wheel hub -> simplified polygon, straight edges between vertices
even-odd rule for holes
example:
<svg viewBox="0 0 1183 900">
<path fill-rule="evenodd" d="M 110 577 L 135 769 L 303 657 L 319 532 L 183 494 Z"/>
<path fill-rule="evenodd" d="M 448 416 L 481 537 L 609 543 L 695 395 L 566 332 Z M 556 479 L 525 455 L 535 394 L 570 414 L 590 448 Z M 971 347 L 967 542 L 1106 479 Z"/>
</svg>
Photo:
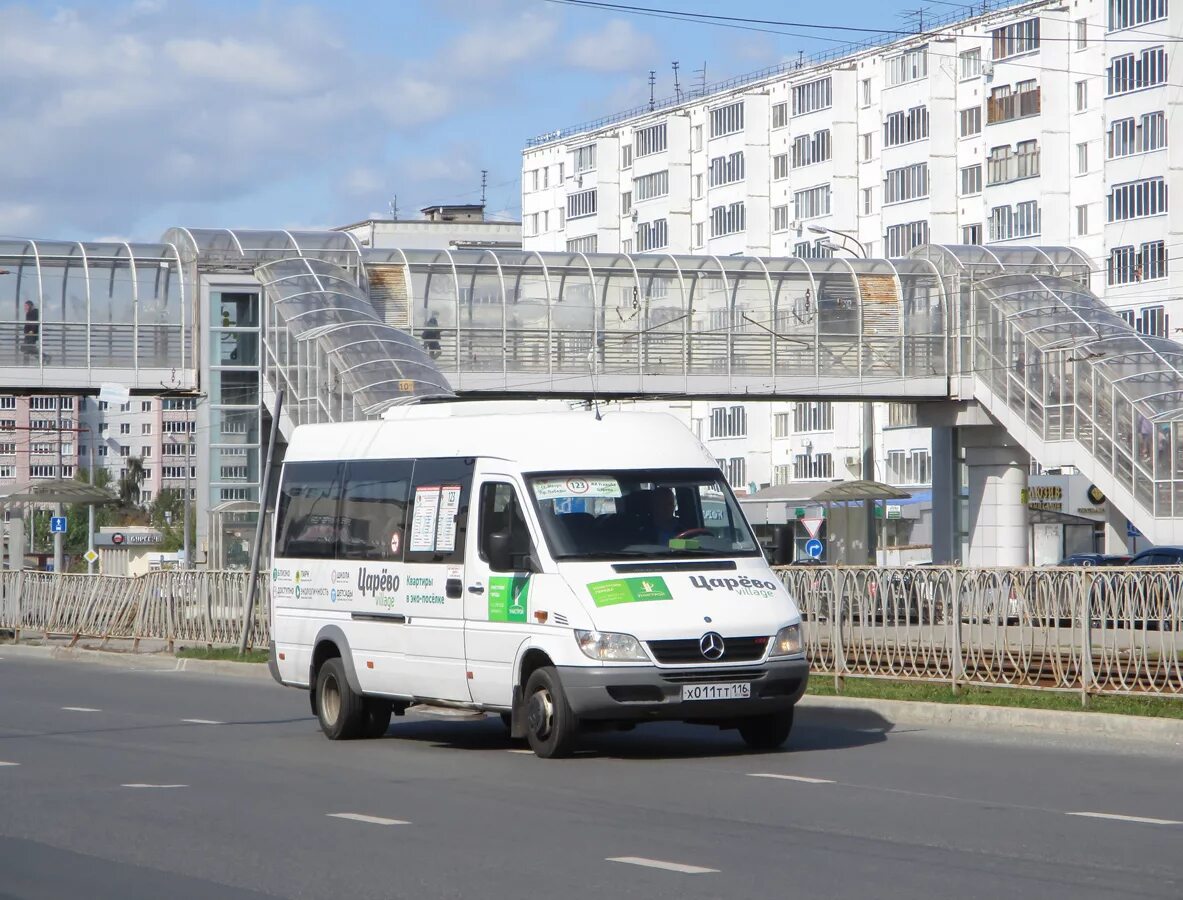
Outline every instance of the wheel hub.
<svg viewBox="0 0 1183 900">
<path fill-rule="evenodd" d="M 338 686 L 334 678 L 328 677 L 325 681 L 322 692 L 321 708 L 326 722 L 332 725 L 336 723 L 340 712 L 340 694 Z"/>
<path fill-rule="evenodd" d="M 545 739 L 550 733 L 553 720 L 553 704 L 549 695 L 546 691 L 539 691 L 531 696 L 527 711 L 527 723 L 532 733 L 540 739 Z"/>
</svg>

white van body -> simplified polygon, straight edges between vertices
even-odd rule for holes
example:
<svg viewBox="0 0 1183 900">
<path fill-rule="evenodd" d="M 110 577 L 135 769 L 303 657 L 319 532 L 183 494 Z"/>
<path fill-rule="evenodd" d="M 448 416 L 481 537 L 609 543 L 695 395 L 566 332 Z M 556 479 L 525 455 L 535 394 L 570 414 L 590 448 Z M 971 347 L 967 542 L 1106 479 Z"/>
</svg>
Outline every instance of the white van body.
<svg viewBox="0 0 1183 900">
<path fill-rule="evenodd" d="M 663 719 L 709 722 L 739 728 L 751 744 L 773 746 L 787 737 L 793 706 L 805 690 L 807 675 L 798 608 L 767 563 L 713 457 L 681 423 L 666 414 L 612 411 L 600 415 L 551 403 L 460 402 L 398 407 L 380 421 L 302 426 L 295 430 L 285 456 L 274 527 L 271 573 L 272 673 L 283 684 L 311 690 L 313 705 L 331 738 L 383 733 L 391 715 L 416 702 L 500 713 L 544 757 L 568 752 L 577 729 Z M 324 662 L 333 659 L 337 679 L 323 703 L 317 692 Z M 325 718 L 342 710 L 355 718 L 345 734 Z"/>
</svg>

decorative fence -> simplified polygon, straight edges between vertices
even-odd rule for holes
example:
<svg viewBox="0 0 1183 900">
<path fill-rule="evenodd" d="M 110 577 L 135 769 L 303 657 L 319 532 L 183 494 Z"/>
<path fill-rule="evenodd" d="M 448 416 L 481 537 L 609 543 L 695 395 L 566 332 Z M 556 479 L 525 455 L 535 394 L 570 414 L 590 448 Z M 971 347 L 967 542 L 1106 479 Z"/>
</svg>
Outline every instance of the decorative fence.
<svg viewBox="0 0 1183 900">
<path fill-rule="evenodd" d="M 889 568 L 802 566 L 777 571 L 801 607 L 809 657 L 815 674 L 945 682 L 952 686 L 991 685 L 1101 693 L 1141 693 L 1183 697 L 1183 568 L 1063 568 L 969 569 L 950 567 Z M 0 629 L 82 638 L 152 640 L 198 644 L 234 644 L 240 639 L 249 575 L 244 572 L 161 572 L 135 578 L 25 572 L 0 572 Z M 266 646 L 269 632 L 266 575 L 260 575 L 250 646 Z"/>
<path fill-rule="evenodd" d="M 115 576 L 56 574 L 30 571 L 0 573 L 0 628 L 17 632 L 28 631 L 48 635 L 88 638 L 166 641 L 171 649 L 175 642 L 195 644 L 235 644 L 241 639 L 249 575 L 243 571 L 178 571 L 156 572 L 133 578 Z M 249 646 L 266 646 L 269 639 L 267 577 L 260 575 Z"/>
</svg>

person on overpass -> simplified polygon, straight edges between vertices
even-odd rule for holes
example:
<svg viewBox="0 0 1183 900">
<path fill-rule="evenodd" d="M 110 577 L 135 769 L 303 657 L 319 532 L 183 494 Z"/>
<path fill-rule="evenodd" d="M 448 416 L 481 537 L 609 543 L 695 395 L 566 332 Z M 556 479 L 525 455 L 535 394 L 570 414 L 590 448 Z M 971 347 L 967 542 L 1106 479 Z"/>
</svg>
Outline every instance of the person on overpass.
<svg viewBox="0 0 1183 900">
<path fill-rule="evenodd" d="M 422 341 L 425 348 L 433 359 L 438 359 L 441 354 L 441 347 L 440 343 L 441 333 L 437 317 L 433 312 L 429 318 L 424 329 L 421 334 Z"/>
<path fill-rule="evenodd" d="M 37 353 L 39 341 L 39 313 L 32 301 L 26 300 L 25 305 L 25 323 L 23 333 L 22 351 L 33 356 Z"/>
</svg>

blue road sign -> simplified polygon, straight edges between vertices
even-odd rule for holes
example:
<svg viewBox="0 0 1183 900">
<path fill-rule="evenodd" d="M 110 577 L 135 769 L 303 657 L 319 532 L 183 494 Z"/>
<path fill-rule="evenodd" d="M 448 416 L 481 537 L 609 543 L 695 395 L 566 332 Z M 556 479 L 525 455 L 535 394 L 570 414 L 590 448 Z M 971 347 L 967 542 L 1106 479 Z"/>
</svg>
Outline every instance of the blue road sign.
<svg viewBox="0 0 1183 900">
<path fill-rule="evenodd" d="M 61 516 L 55 516 L 50 518 L 50 533 L 67 533 L 67 517 Z"/>
<path fill-rule="evenodd" d="M 823 551 L 823 543 L 818 539 L 814 538 L 807 541 L 804 546 L 805 552 L 810 558 L 817 559 L 821 558 Z"/>
<path fill-rule="evenodd" d="M 1135 538 L 1142 537 L 1141 533 L 1128 519 L 1126 532 L 1128 538 Z"/>
</svg>

